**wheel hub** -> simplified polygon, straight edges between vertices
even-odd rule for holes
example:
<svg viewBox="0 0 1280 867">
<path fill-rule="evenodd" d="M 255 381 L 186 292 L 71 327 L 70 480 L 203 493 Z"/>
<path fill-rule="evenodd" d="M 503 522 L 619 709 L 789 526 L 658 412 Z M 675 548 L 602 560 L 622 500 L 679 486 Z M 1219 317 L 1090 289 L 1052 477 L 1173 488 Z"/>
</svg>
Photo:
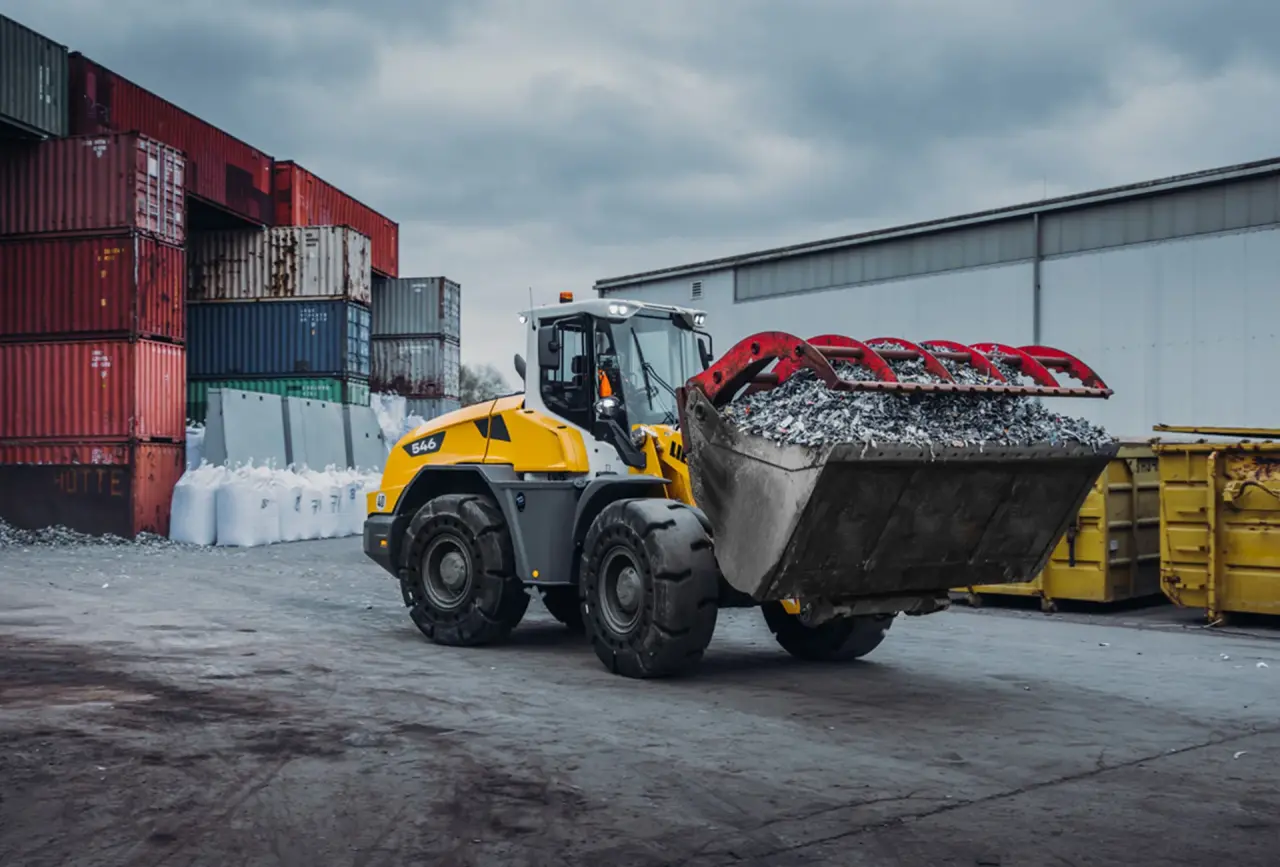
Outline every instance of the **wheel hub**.
<svg viewBox="0 0 1280 867">
<path fill-rule="evenodd" d="M 609 629 L 618 634 L 626 634 L 633 630 L 639 622 L 645 594 L 644 582 L 639 569 L 629 552 L 624 547 L 618 547 L 609 552 L 603 560 L 597 592 L 599 609 Z"/>
<path fill-rule="evenodd" d="M 471 557 L 463 541 L 449 534 L 440 536 L 433 540 L 423 555 L 421 573 L 423 589 L 431 605 L 440 610 L 450 610 L 460 608 L 470 596 L 473 571 Z"/>
</svg>

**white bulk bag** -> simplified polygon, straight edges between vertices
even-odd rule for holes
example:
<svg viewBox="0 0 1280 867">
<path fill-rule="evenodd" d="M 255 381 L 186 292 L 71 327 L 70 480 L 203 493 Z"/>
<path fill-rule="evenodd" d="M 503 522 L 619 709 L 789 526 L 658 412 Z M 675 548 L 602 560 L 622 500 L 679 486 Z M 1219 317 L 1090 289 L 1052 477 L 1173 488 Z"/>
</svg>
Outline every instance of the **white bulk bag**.
<svg viewBox="0 0 1280 867">
<path fill-rule="evenodd" d="M 276 492 L 279 514 L 280 542 L 291 542 L 310 538 L 310 528 L 314 522 L 310 515 L 311 505 L 304 493 L 304 482 L 290 469 L 275 471 L 272 482 Z"/>
<path fill-rule="evenodd" d="M 196 468 L 185 472 L 175 485 L 171 505 L 169 537 L 176 542 L 205 546 L 213 545 L 217 539 L 216 495 L 228 474 L 225 468 L 215 467 L 203 463 Z"/>
<path fill-rule="evenodd" d="M 265 468 L 258 469 L 245 467 L 235 470 L 218 490 L 216 501 L 217 527 L 217 546 L 249 547 L 271 544 L 279 540 L 279 509 L 269 470 Z"/>
</svg>

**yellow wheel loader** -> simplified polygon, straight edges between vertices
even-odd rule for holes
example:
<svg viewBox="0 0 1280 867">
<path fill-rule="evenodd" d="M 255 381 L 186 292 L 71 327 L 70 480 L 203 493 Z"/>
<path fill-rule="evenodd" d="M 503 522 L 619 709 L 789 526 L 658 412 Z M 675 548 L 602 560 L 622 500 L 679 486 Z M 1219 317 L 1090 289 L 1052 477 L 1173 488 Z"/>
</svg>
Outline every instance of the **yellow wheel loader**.
<svg viewBox="0 0 1280 867">
<path fill-rule="evenodd" d="M 798 658 L 827 661 L 858 659 L 878 647 L 897 614 L 923 615 L 947 608 L 949 587 L 1029 581 L 1044 564 L 1116 448 L 1063 442 L 1025 447 L 838 443 L 815 447 L 784 445 L 742 433 L 719 411 L 737 395 L 773 387 L 806 369 L 831 389 L 962 395 L 977 400 L 993 395 L 1108 397 L 1112 392 L 1078 359 L 1052 348 L 880 339 L 864 342 L 832 334 L 805 340 L 779 331 L 751 335 L 715 359 L 702 310 L 604 298 L 576 301 L 566 292 L 560 302 L 522 314 L 530 363 L 514 358 L 525 391 L 444 414 L 408 434 L 390 451 L 379 490 L 369 495 L 363 542 L 366 554 L 398 580 L 411 619 L 428 638 L 443 645 L 470 646 L 501 641 L 519 624 L 535 590 L 558 621 L 585 633 L 606 669 L 631 678 L 673 675 L 696 667 L 712 637 L 719 608 L 758 606 L 781 647 Z M 888 363 L 898 358 L 923 360 L 932 382 L 899 382 Z M 945 360 L 979 370 L 986 384 L 966 384 L 953 378 Z M 853 363 L 869 376 L 843 379 L 835 365 Z M 1081 385 L 1061 386 L 1054 372 L 1072 375 Z"/>
</svg>

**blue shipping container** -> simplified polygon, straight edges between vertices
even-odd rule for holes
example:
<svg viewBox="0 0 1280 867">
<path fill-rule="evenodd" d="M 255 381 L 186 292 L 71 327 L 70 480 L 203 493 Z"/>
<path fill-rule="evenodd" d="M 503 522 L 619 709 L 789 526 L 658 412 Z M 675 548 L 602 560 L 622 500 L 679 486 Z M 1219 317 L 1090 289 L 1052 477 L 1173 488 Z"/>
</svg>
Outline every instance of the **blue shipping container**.
<svg viewBox="0 0 1280 867">
<path fill-rule="evenodd" d="M 194 303 L 187 304 L 187 369 L 189 378 L 275 376 L 305 374 L 337 377 L 370 375 L 370 309 L 355 303 L 337 301 L 298 301 Z"/>
</svg>

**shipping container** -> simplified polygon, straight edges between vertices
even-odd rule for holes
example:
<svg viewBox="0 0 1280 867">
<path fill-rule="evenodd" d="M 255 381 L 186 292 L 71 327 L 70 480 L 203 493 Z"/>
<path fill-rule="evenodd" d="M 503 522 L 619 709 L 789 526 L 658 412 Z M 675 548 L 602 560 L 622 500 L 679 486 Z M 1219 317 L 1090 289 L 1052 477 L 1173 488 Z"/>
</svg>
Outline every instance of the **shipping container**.
<svg viewBox="0 0 1280 867">
<path fill-rule="evenodd" d="M 200 302 L 272 301 L 302 299 L 340 299 L 368 305 L 372 296 L 368 238 L 349 228 L 329 226 L 303 228 L 283 227 L 255 230 L 224 230 L 193 233 L 188 249 L 188 300 Z"/>
<path fill-rule="evenodd" d="M 1038 597 L 1045 611 L 1055 610 L 1057 601 L 1108 603 L 1160 596 L 1159 479 L 1156 455 L 1148 443 L 1125 444 L 1099 477 L 1044 569 L 1032 582 L 955 588 L 974 600 L 990 595 Z"/>
<path fill-rule="evenodd" d="M 68 133 L 68 49 L 64 46 L 0 14 L 0 123 L 22 134 L 40 137 L 62 137 Z"/>
<path fill-rule="evenodd" d="M 274 165 L 275 224 L 279 226 L 318 226 L 339 225 L 352 227 L 371 239 L 371 267 L 382 276 L 398 277 L 399 228 L 398 224 L 291 161 L 277 161 Z"/>
<path fill-rule="evenodd" d="M 185 440 L 186 357 L 183 347 L 153 341 L 95 340 L 0 344 L 0 439 L 69 440 Z"/>
<path fill-rule="evenodd" d="M 7 141 L 0 146 L 0 235 L 89 234 L 134 229 L 179 246 L 185 244 L 185 159 L 178 150 L 142 135 L 78 136 L 35 143 Z"/>
<path fill-rule="evenodd" d="M 0 442 L 0 518 L 21 529 L 34 530 L 57 526 L 95 535 L 110 534 L 130 539 L 143 531 L 167 537 L 173 488 L 185 470 L 184 443 L 150 443 L 130 442 L 110 444 L 61 443 L 28 441 L 20 442 Z"/>
<path fill-rule="evenodd" d="M 377 336 L 415 336 L 440 335 L 460 341 L 460 284 L 443 277 L 407 278 L 389 278 L 375 277 L 372 284 L 372 335 Z"/>
<path fill-rule="evenodd" d="M 1236 442 L 1158 443 L 1155 448 L 1159 458 L 1160 504 L 1161 584 L 1166 596 L 1179 606 L 1204 609 L 1209 623 L 1223 623 L 1231 613 L 1280 615 L 1280 442 Z M 1280 440 L 1280 431 L 1259 432 Z"/>
<path fill-rule="evenodd" d="M 81 335 L 149 337 L 181 342 L 184 332 L 184 284 L 186 272 L 184 250 L 135 232 L 117 235 L 73 238 L 50 236 L 0 241 L 0 340 L 18 340 L 42 337 Z"/>
<path fill-rule="evenodd" d="M 97 64 L 76 51 L 70 55 L 70 126 L 73 134 L 96 134 L 137 131 L 165 142 L 185 152 L 188 163 L 188 194 L 260 225 L 271 225 L 273 211 L 271 191 L 271 157 L 189 112 Z"/>
<path fill-rule="evenodd" d="M 222 388 L 262 393 L 276 394 L 285 397 L 296 397 L 351 405 L 368 406 L 370 402 L 370 390 L 367 378 L 348 377 L 344 378 L 324 377 L 281 377 L 277 378 L 189 380 L 187 387 L 187 413 L 189 419 L 203 422 L 207 416 L 208 394 L 211 389 Z"/>
<path fill-rule="evenodd" d="M 406 403 L 406 416 L 416 415 L 427 421 L 437 418 L 450 412 L 458 411 L 461 407 L 460 399 L 455 398 L 407 398 Z"/>
<path fill-rule="evenodd" d="M 280 377 L 307 374 L 339 377 L 369 377 L 370 369 L 369 309 L 362 305 L 340 301 L 293 301 L 270 303 L 225 303 L 187 305 L 188 375 L 192 378 Z"/>
<path fill-rule="evenodd" d="M 415 398 L 458 397 L 460 393 L 460 348 L 457 342 L 438 337 L 408 337 L 390 338 L 382 337 L 371 340 L 372 369 L 371 388 L 375 391 L 393 393 Z"/>
</svg>

